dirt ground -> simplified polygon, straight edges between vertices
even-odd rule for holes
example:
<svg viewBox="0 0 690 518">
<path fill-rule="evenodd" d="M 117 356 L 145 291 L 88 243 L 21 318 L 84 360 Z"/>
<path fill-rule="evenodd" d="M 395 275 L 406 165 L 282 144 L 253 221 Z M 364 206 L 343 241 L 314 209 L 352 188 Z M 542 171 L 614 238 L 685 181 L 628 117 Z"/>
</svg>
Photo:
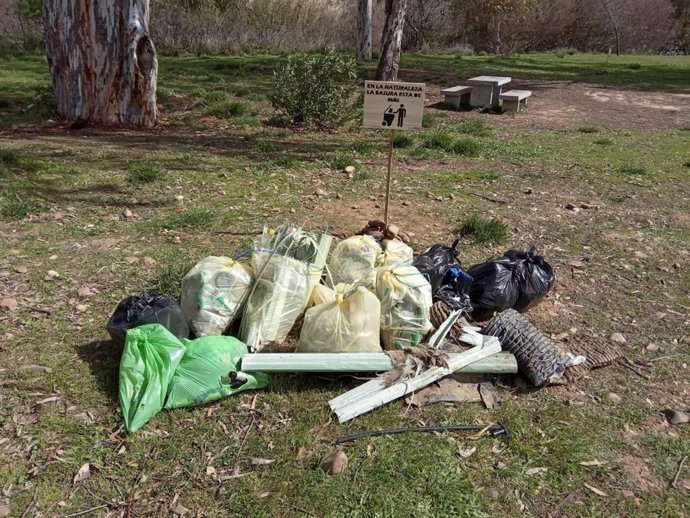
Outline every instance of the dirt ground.
<svg viewBox="0 0 690 518">
<path fill-rule="evenodd" d="M 528 101 L 529 109 L 519 117 L 504 117 L 497 115 L 490 118 L 492 125 L 498 125 L 547 128 L 562 127 L 594 126 L 612 129 L 634 128 L 641 129 L 675 129 L 690 125 L 690 93 L 677 93 L 629 90 L 567 81 L 521 81 L 515 80 L 509 84 L 511 89 L 530 90 L 532 94 Z M 438 87 L 431 87 L 426 91 L 431 105 L 442 102 L 443 98 Z"/>
</svg>

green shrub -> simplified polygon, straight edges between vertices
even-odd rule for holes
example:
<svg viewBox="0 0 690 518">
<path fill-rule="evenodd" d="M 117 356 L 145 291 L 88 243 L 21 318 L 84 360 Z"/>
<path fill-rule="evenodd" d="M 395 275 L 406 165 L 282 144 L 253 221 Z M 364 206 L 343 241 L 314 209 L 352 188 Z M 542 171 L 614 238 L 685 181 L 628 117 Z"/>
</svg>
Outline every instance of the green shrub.
<svg viewBox="0 0 690 518">
<path fill-rule="evenodd" d="M 592 133 L 598 133 L 599 129 L 595 127 L 589 126 L 586 126 L 578 128 L 578 131 L 581 133 L 591 134 Z"/>
<path fill-rule="evenodd" d="M 208 210 L 192 208 L 178 216 L 171 219 L 164 226 L 165 228 L 192 227 L 200 228 L 209 226 L 214 222 L 216 218 L 215 214 Z"/>
<path fill-rule="evenodd" d="M 393 140 L 393 144 L 394 148 L 407 148 L 413 146 L 415 141 L 414 138 L 404 133 L 399 132 L 394 135 Z"/>
<path fill-rule="evenodd" d="M 505 242 L 507 235 L 507 225 L 496 218 L 490 219 L 480 215 L 473 215 L 468 218 L 459 226 L 458 231 L 461 235 L 472 235 L 478 244 L 495 243 L 499 244 Z"/>
<path fill-rule="evenodd" d="M 435 127 L 438 123 L 439 118 L 436 114 L 427 112 L 423 114 L 422 121 L 422 126 L 425 128 L 431 128 Z"/>
<path fill-rule="evenodd" d="M 438 131 L 429 133 L 424 136 L 424 146 L 428 148 L 435 149 L 441 149 L 447 151 L 453 150 L 453 144 L 454 146 L 453 138 L 450 134 L 442 131 Z"/>
<path fill-rule="evenodd" d="M 604 137 L 602 138 L 598 138 L 593 141 L 593 143 L 597 145 L 608 146 L 613 144 L 613 141 L 609 138 Z"/>
<path fill-rule="evenodd" d="M 480 153 L 480 147 L 478 143 L 470 138 L 463 138 L 454 142 L 452 148 L 455 153 L 467 156 L 474 157 L 478 156 Z"/>
<path fill-rule="evenodd" d="M 477 173 L 477 177 L 478 179 L 487 180 L 497 180 L 501 178 L 502 174 L 498 171 L 492 170 L 488 170 L 490 171 L 481 171 Z"/>
<path fill-rule="evenodd" d="M 352 119 L 356 111 L 353 95 L 357 90 L 357 67 L 355 58 L 329 49 L 317 54 L 300 54 L 289 58 L 286 64 L 275 72 L 273 88 L 269 98 L 275 109 L 285 116 L 293 124 L 312 124 L 328 128 L 335 128 Z"/>
<path fill-rule="evenodd" d="M 369 142 L 361 140 L 357 140 L 351 144 L 350 149 L 351 149 L 361 155 L 371 155 L 374 151 L 374 146 Z"/>
<path fill-rule="evenodd" d="M 141 164 L 130 167 L 129 171 L 129 182 L 133 184 L 145 184 L 152 183 L 162 178 L 164 172 L 158 167 L 151 164 Z"/>
<path fill-rule="evenodd" d="M 255 151 L 262 153 L 270 153 L 277 152 L 279 149 L 278 145 L 274 142 L 266 140 L 261 140 L 256 142 L 255 147 Z"/>
<path fill-rule="evenodd" d="M 248 105 L 239 101 L 225 100 L 221 100 L 212 103 L 204 110 L 204 114 L 206 115 L 224 118 L 243 116 L 250 114 L 252 108 Z"/>
<path fill-rule="evenodd" d="M 473 135 L 480 137 L 486 136 L 490 134 L 491 130 L 481 120 L 477 119 L 464 119 L 458 128 L 460 132 Z"/>
<path fill-rule="evenodd" d="M 292 157 L 288 156 L 278 157 L 274 162 L 275 164 L 276 165 L 280 167 L 292 167 L 296 165 L 296 159 Z"/>
<path fill-rule="evenodd" d="M 14 193 L 10 193 L 0 198 L 0 218 L 6 221 L 23 219 L 31 213 L 37 211 L 37 206 L 33 203 L 20 197 Z"/>
<path fill-rule="evenodd" d="M 645 167 L 639 166 L 635 166 L 627 164 L 620 167 L 618 171 L 621 174 L 631 176 L 639 176 L 646 175 L 647 171 Z"/>
</svg>

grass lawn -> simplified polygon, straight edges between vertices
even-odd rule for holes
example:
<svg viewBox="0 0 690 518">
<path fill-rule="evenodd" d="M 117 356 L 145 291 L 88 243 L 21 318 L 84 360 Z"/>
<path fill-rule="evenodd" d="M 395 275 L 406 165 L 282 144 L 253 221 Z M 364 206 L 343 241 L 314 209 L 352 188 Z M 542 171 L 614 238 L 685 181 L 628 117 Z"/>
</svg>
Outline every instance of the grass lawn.
<svg viewBox="0 0 690 518">
<path fill-rule="evenodd" d="M 536 246 L 556 269 L 557 286 L 545 301 L 527 314 L 539 329 L 568 343 L 624 334 L 626 354 L 647 378 L 619 365 L 596 371 L 573 385 L 534 390 L 502 380 L 502 407 L 488 411 L 475 404 L 432 405 L 419 410 L 397 401 L 343 426 L 334 421 L 325 402 L 361 382 L 347 377 L 274 375 L 269 389 L 232 397 L 206 407 L 163 412 L 134 436 L 124 434 L 117 399 L 119 353 L 107 339 L 104 325 L 120 298 L 148 287 L 177 296 L 182 275 L 205 255 L 231 255 L 252 245 L 250 232 L 286 221 L 347 236 L 382 213 L 386 157 L 385 134 L 352 127 L 331 133 L 275 126 L 266 96 L 277 56 L 161 58 L 159 82 L 160 126 L 154 130 L 87 129 L 76 131 L 38 122 L 49 117 L 47 66 L 39 55 L 0 60 L 0 297 L 15 297 L 20 307 L 0 314 L 0 507 L 7 503 L 14 516 L 64 516 L 92 509 L 90 516 L 166 516 L 189 508 L 188 516 L 469 517 L 492 516 L 687 516 L 690 512 L 690 465 L 670 489 L 682 456 L 690 454 L 690 425 L 669 426 L 659 412 L 667 407 L 690 411 L 690 118 L 685 125 L 529 123 L 539 104 L 514 117 L 428 108 L 423 131 L 396 140 L 392 219 L 412 234 L 416 251 L 436 242 L 451 243 L 456 230 L 477 214 L 505 223 L 504 243 L 464 237 L 460 256 L 468 266 L 513 248 Z M 446 87 L 448 74 L 505 73 L 524 81 L 576 81 L 614 89 L 690 93 L 689 57 L 557 55 L 461 56 L 405 56 L 400 77 Z M 350 466 L 340 476 L 326 476 L 317 466 L 336 438 L 362 430 L 403 426 L 492 423 L 499 419 L 512 430 L 510 440 L 472 440 L 462 435 L 405 435 L 364 439 L 345 447 Z M 91 478 L 72 484 L 79 467 L 89 462 Z M 340 171 L 349 162 L 358 166 L 352 179 Z M 77 289 L 87 286 L 92 295 L 80 298 Z M 468 459 L 459 454 L 472 446 L 477 449 Z M 256 464 L 256 458 L 277 460 L 271 465 Z"/>
</svg>

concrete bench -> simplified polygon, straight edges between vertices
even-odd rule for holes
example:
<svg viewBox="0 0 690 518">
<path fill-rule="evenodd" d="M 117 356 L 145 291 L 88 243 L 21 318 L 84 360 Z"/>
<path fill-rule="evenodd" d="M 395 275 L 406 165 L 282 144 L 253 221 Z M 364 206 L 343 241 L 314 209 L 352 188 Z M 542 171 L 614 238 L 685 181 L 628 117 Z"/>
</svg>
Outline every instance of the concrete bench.
<svg viewBox="0 0 690 518">
<path fill-rule="evenodd" d="M 499 94 L 499 98 L 502 102 L 502 107 L 504 111 L 515 112 L 519 112 L 520 108 L 520 104 L 524 101 L 525 106 L 527 102 L 527 99 L 532 95 L 532 91 L 520 90 L 512 90 Z"/>
<path fill-rule="evenodd" d="M 444 95 L 444 102 L 452 106 L 457 109 L 463 106 L 469 105 L 472 88 L 471 86 L 456 86 L 447 88 L 441 91 L 441 94 Z"/>
</svg>

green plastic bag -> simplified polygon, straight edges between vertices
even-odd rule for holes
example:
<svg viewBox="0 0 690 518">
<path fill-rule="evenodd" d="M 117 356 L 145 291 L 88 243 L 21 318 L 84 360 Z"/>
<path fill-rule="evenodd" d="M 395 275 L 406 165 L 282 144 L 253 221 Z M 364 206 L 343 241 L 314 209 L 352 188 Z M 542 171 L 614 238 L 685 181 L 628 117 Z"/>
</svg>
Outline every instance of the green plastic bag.
<svg viewBox="0 0 690 518">
<path fill-rule="evenodd" d="M 170 409 L 205 404 L 245 390 L 262 388 L 268 386 L 269 380 L 266 375 L 259 373 L 249 374 L 238 372 L 242 357 L 248 352 L 246 344 L 233 337 L 225 336 L 207 336 L 192 340 L 183 340 L 186 350 L 170 384 L 165 408 Z M 233 380 L 230 373 L 238 374 Z"/>
<path fill-rule="evenodd" d="M 148 324 L 128 330 L 119 370 L 119 392 L 120 404 L 128 432 L 135 432 L 143 426 L 163 408 L 170 381 L 185 352 L 185 345 L 161 324 Z"/>
</svg>

